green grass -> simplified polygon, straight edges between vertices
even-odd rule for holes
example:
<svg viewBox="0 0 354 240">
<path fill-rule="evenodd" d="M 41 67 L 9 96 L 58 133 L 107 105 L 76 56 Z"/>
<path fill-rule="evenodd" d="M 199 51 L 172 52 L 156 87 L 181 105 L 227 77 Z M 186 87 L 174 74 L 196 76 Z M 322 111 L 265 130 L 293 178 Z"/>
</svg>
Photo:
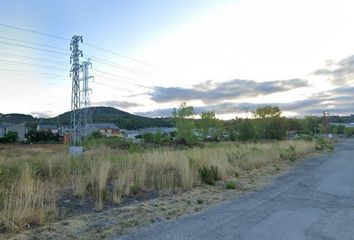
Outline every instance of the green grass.
<svg viewBox="0 0 354 240">
<path fill-rule="evenodd" d="M 236 189 L 236 183 L 232 181 L 227 181 L 225 184 L 225 188 L 228 189 Z"/>
</svg>

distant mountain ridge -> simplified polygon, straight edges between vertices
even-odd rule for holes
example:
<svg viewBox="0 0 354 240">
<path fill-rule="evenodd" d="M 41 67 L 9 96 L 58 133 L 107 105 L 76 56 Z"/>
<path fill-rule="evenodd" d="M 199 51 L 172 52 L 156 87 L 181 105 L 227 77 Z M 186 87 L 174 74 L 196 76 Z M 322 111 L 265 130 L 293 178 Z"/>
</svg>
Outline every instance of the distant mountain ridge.
<svg viewBox="0 0 354 240">
<path fill-rule="evenodd" d="M 152 118 L 144 117 L 136 115 L 111 107 L 105 107 L 101 106 L 99 107 L 91 107 L 90 110 L 92 113 L 92 119 L 94 123 L 109 123 L 107 122 L 115 123 L 119 127 L 123 129 L 135 129 L 147 127 L 172 127 L 173 125 L 171 118 Z M 34 127 L 41 122 L 49 124 L 62 125 L 69 126 L 70 124 L 71 111 L 69 111 L 52 118 L 38 118 L 31 115 L 14 113 L 12 114 L 0 114 L 0 123 L 21 123 L 25 122 L 28 127 Z"/>
</svg>

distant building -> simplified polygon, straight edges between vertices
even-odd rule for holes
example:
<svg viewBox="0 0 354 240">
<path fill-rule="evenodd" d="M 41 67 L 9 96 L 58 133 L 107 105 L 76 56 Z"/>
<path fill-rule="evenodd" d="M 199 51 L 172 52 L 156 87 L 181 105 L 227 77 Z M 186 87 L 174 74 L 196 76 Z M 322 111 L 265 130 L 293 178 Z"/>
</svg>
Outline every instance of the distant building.
<svg viewBox="0 0 354 240">
<path fill-rule="evenodd" d="M 0 124 L 0 137 L 4 137 L 8 132 L 16 132 L 18 136 L 18 141 L 20 142 L 24 142 L 25 140 L 25 135 L 26 131 L 25 124 L 23 123 L 19 124 Z"/>
<path fill-rule="evenodd" d="M 59 130 L 58 126 L 51 124 L 47 124 L 39 123 L 37 126 L 37 130 L 40 131 L 52 132 L 53 134 L 57 134 Z"/>
<path fill-rule="evenodd" d="M 150 128 L 145 128 L 139 129 L 140 134 L 149 133 L 156 134 L 158 132 L 165 133 L 170 134 L 168 133 L 176 132 L 177 129 L 173 127 L 148 127 Z"/>
<path fill-rule="evenodd" d="M 92 124 L 88 124 L 83 130 L 84 133 L 87 133 L 84 135 L 89 135 L 93 133 L 94 132 L 98 132 L 102 135 L 108 137 L 123 137 L 123 135 L 120 129 L 113 123 L 96 123 Z"/>
<path fill-rule="evenodd" d="M 337 126 L 341 125 L 345 127 L 346 128 L 354 128 L 354 123 L 331 123 L 329 124 L 333 126 Z"/>
<path fill-rule="evenodd" d="M 121 130 L 123 134 L 123 136 L 127 139 L 135 139 L 141 135 L 139 131 L 137 130 L 127 130 L 123 129 L 125 130 Z"/>
</svg>

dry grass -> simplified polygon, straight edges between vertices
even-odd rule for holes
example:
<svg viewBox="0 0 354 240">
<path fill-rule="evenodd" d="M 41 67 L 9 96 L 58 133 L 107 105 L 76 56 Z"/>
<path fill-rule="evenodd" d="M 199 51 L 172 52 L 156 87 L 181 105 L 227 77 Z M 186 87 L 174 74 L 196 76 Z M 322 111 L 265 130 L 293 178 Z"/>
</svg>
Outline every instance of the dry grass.
<svg viewBox="0 0 354 240">
<path fill-rule="evenodd" d="M 42 182 L 39 180 L 32 177 L 29 167 L 25 164 L 23 172 L 20 179 L 11 186 L 4 189 L 2 202 L 1 217 L 0 221 L 8 228 L 14 231 L 21 230 L 26 224 L 42 225 L 47 221 L 54 218 L 56 210 L 56 203 L 55 187 L 51 184 L 47 182 Z"/>
<path fill-rule="evenodd" d="M 160 149 L 138 154 L 103 148 L 85 153 L 83 158 L 73 158 L 68 156 L 65 149 L 56 149 L 52 151 L 35 151 L 27 149 L 16 151 L 0 148 L 0 224 L 13 231 L 21 230 L 28 224 L 41 225 L 55 218 L 57 197 L 64 193 L 78 196 L 81 200 L 94 199 L 96 203 L 96 210 L 101 211 L 104 207 L 104 202 L 120 203 L 122 198 L 143 191 L 156 191 L 162 194 L 170 194 L 188 190 L 203 183 L 198 169 L 216 167 L 218 178 L 223 179 L 233 178 L 243 172 L 261 168 L 281 159 L 285 161 L 288 155 L 294 153 L 297 157 L 315 151 L 315 143 L 300 141 L 285 141 L 272 143 L 252 144 L 221 143 L 213 146 L 183 150 Z"/>
</svg>

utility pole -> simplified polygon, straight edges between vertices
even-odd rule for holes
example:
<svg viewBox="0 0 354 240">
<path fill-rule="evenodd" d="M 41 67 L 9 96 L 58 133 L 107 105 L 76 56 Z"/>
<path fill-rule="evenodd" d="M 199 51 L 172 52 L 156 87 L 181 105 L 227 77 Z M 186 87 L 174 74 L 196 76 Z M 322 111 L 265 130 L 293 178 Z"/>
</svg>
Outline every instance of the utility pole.
<svg viewBox="0 0 354 240">
<path fill-rule="evenodd" d="M 83 131 L 83 136 L 88 136 L 89 132 L 89 127 L 92 123 L 92 115 L 90 109 L 90 94 L 93 90 L 89 88 L 89 80 L 93 78 L 94 77 L 89 75 L 89 68 L 92 68 L 92 62 L 91 64 L 89 57 L 86 61 L 82 62 L 82 71 L 83 75 L 82 82 L 83 80 L 82 97 L 82 105 L 83 121 L 83 127 L 84 133 Z"/>
<path fill-rule="evenodd" d="M 80 130 L 81 132 L 81 115 L 80 111 L 81 107 L 80 94 L 80 71 L 82 67 L 80 63 L 80 56 L 83 57 L 83 53 L 79 48 L 79 43 L 83 41 L 82 36 L 75 35 L 72 38 L 70 45 L 70 49 L 72 52 L 70 58 L 71 68 L 70 73 L 71 71 L 72 83 L 71 106 L 71 119 L 70 123 L 72 132 L 70 142 L 71 149 L 71 153 L 76 154 L 81 154 L 83 148 L 74 148 L 80 146 L 81 135 Z"/>
<path fill-rule="evenodd" d="M 246 113 L 246 119 L 248 119 L 248 113 L 250 109 L 250 107 L 245 107 L 244 109 Z"/>
<path fill-rule="evenodd" d="M 324 133 L 329 136 L 329 118 L 328 120 L 329 116 L 329 110 L 324 110 L 323 113 L 323 121 Z"/>
</svg>

